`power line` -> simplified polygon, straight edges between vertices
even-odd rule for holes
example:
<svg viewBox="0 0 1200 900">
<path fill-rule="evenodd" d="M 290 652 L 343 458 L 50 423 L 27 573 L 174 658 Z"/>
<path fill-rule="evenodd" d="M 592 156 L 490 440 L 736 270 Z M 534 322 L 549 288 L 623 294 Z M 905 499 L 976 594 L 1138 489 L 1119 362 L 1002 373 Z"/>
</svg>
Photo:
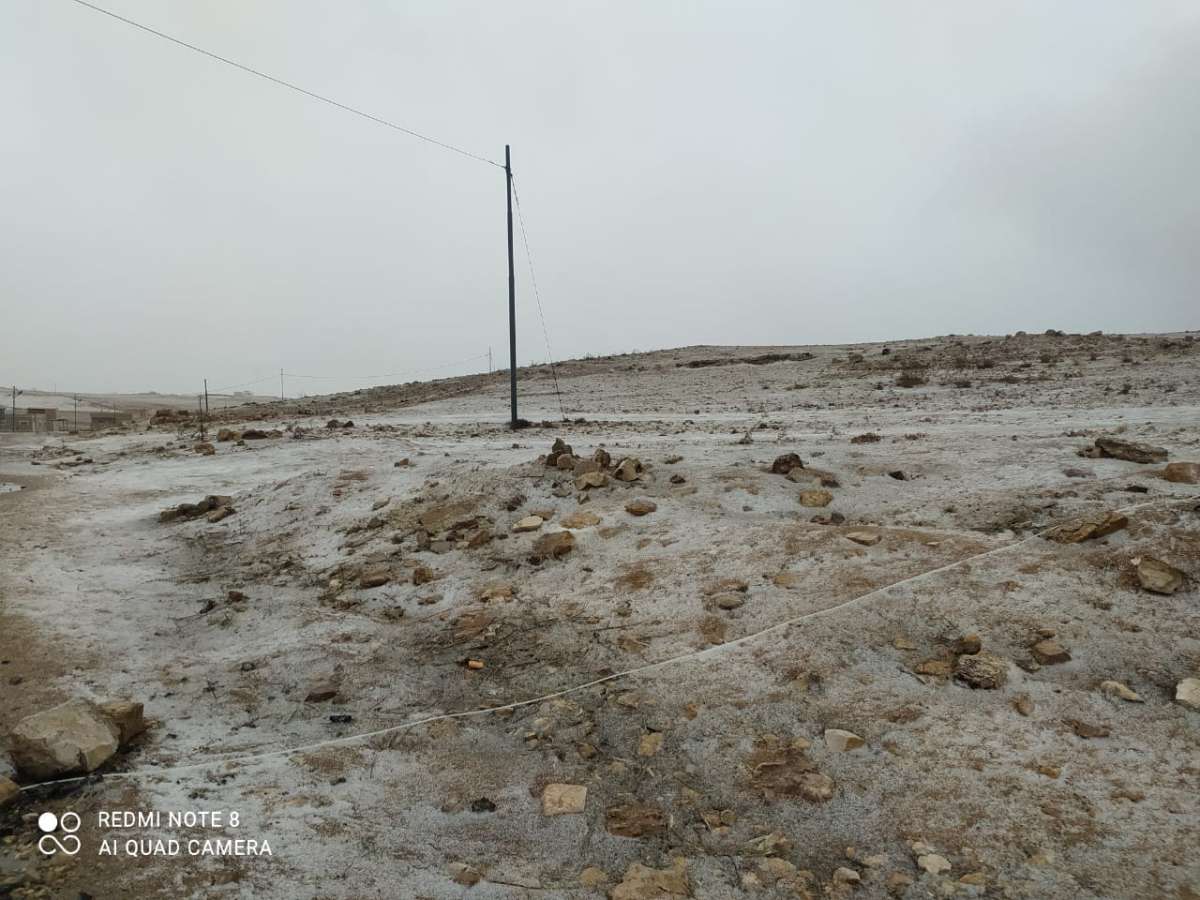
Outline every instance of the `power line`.
<svg viewBox="0 0 1200 900">
<path fill-rule="evenodd" d="M 469 158 L 503 168 L 500 163 L 418 132 L 332 99 L 182 40 L 83 0 L 73 0 L 73 2 L 145 32 L 230 66 L 332 106 Z"/>
<path fill-rule="evenodd" d="M 518 192 L 515 175 L 512 177 L 513 193 L 530 273 L 531 282 L 537 305 L 549 359 L 555 391 L 560 407 L 560 413 L 563 419 L 567 418 L 557 377 L 556 366 L 552 352 L 542 305 L 536 279 L 532 255 L 529 244 Z"/>
<path fill-rule="evenodd" d="M 486 358 L 488 354 L 480 354 L 431 367 L 370 375 L 346 375 L 322 376 L 294 373 L 284 373 L 286 377 L 319 380 L 374 380 L 442 370 L 460 365 L 464 363 Z"/>
</svg>

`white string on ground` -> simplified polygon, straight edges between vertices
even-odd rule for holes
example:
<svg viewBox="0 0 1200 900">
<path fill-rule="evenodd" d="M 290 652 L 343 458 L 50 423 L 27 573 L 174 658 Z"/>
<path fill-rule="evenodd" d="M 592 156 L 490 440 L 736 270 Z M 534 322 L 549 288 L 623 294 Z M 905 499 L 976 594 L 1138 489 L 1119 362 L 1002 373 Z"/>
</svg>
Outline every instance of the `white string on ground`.
<svg viewBox="0 0 1200 900">
<path fill-rule="evenodd" d="M 542 703 L 586 690 L 610 682 L 658 670 L 677 664 L 710 658 L 740 647 L 765 636 L 813 619 L 839 612 L 902 586 L 915 583 L 972 562 L 1014 550 L 1041 536 L 1045 532 L 1037 532 L 1026 537 L 919 573 L 871 590 L 834 605 L 790 618 L 730 641 L 642 665 L 539 696 L 495 706 L 434 715 L 372 731 L 259 753 L 211 757 L 201 762 L 177 766 L 70 777 L 23 786 L 22 792 L 98 778 L 129 780 L 160 777 L 222 765 L 235 765 L 291 756 L 335 746 L 342 746 L 402 732 L 437 722 L 499 713 Z M 1172 498 L 1148 501 L 1115 510 L 1122 515 L 1147 507 L 1180 503 L 1196 503 L 1195 498 Z"/>
</svg>

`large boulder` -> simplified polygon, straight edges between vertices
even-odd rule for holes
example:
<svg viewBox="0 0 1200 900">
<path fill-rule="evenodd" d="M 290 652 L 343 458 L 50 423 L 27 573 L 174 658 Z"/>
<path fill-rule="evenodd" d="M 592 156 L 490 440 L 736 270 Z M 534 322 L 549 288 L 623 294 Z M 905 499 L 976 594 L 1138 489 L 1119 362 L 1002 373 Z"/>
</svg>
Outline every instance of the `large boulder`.
<svg viewBox="0 0 1200 900">
<path fill-rule="evenodd" d="M 18 771 L 23 777 L 33 780 L 43 780 L 92 772 L 112 757 L 120 745 L 121 729 L 102 709 L 84 699 L 75 699 L 22 719 L 13 729 L 11 735 L 11 754 Z"/>
</svg>

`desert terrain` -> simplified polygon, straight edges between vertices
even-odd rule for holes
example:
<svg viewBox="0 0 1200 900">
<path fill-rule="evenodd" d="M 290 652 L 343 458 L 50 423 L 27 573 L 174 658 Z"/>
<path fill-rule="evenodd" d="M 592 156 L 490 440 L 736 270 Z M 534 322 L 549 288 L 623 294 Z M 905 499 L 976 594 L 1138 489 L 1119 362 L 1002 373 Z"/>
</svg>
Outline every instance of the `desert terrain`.
<svg viewBox="0 0 1200 900">
<path fill-rule="evenodd" d="M 21 788 L 0 809 L 0 896 L 29 897 L 548 898 L 1200 898 L 1200 710 L 1191 679 L 1200 678 L 1200 490 L 1187 463 L 1200 463 L 1200 340 L 1194 335 L 1023 334 L 832 346 L 699 347 L 579 360 L 520 370 L 522 430 L 509 430 L 506 372 L 224 409 L 202 439 L 189 416 L 166 414 L 108 434 L 0 434 L 0 773 Z M 9 759 L 21 723 L 61 702 L 139 701 L 146 726 L 85 775 L 31 778 Z M 156 855 L 154 842 L 195 837 L 269 841 L 270 853 Z M 39 853 L 41 813 L 80 816 L 78 855 Z M 223 811 L 223 826 L 168 828 L 168 811 Z M 103 828 L 103 811 L 162 812 L 163 823 Z"/>
</svg>

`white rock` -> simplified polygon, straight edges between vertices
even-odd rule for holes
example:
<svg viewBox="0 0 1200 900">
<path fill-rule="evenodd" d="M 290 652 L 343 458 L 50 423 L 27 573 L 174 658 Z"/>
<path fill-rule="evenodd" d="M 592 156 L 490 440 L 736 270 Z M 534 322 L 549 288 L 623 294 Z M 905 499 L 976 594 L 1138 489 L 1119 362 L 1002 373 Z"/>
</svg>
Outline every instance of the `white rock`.
<svg viewBox="0 0 1200 900">
<path fill-rule="evenodd" d="M 931 853 L 920 856 L 917 860 L 917 864 L 920 868 L 929 873 L 935 875 L 950 871 L 952 867 L 949 861 L 940 855 Z"/>
<path fill-rule="evenodd" d="M 1200 710 L 1200 678 L 1187 678 L 1179 682 L 1176 688 L 1175 700 L 1188 707 L 1194 710 Z"/>
<path fill-rule="evenodd" d="M 827 746 L 834 751 L 843 752 L 856 749 L 863 746 L 865 742 L 863 738 L 852 732 L 840 729 L 826 729 L 824 733 L 824 739 Z"/>
<path fill-rule="evenodd" d="M 546 785 L 543 791 L 542 800 L 543 814 L 548 816 L 583 813 L 586 803 L 587 787 L 583 785 L 552 783 Z"/>
<path fill-rule="evenodd" d="M 40 780 L 91 772 L 112 757 L 118 749 L 119 730 L 101 710 L 86 700 L 76 699 L 25 718 L 14 727 L 11 734 L 11 755 L 18 770 L 24 777 Z"/>
<path fill-rule="evenodd" d="M 1101 692 L 1110 697 L 1116 698 L 1131 702 L 1144 702 L 1139 695 L 1123 683 L 1111 680 L 1107 680 L 1101 683 L 1100 688 Z"/>
<path fill-rule="evenodd" d="M 513 532 L 528 532 L 540 529 L 544 521 L 542 517 L 537 515 L 531 515 L 521 519 L 512 526 Z"/>
</svg>

